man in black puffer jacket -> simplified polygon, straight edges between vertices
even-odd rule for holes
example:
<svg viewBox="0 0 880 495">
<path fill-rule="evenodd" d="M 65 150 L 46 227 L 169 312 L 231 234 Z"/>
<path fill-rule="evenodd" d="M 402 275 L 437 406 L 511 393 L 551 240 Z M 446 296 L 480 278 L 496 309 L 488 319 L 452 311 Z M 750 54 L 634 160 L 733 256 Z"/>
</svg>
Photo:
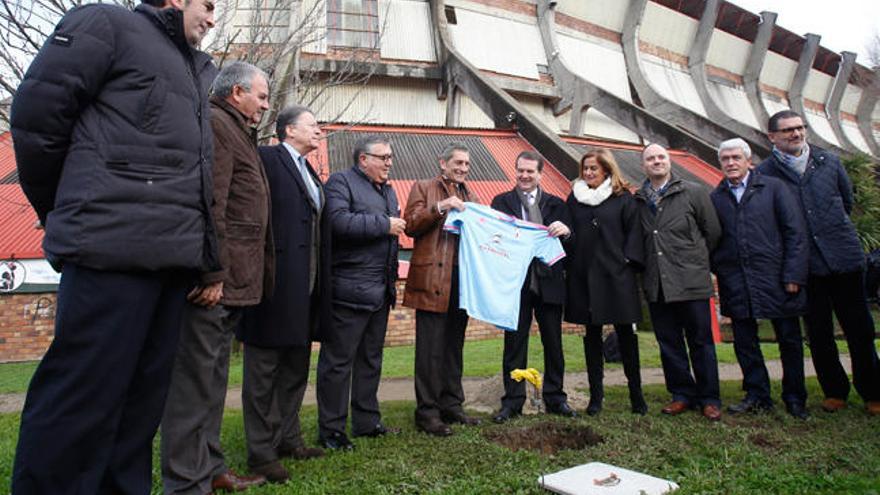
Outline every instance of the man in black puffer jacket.
<svg viewBox="0 0 880 495">
<path fill-rule="evenodd" d="M 12 482 L 13 493 L 149 493 L 151 482 L 151 442 L 162 414 L 180 325 L 181 309 L 197 272 L 219 269 L 209 208 L 211 193 L 211 139 L 207 93 L 216 71 L 209 56 L 194 49 L 213 24 L 213 0 L 146 0 L 132 12 L 115 6 L 89 5 L 71 10 L 57 26 L 33 62 L 12 103 L 11 125 L 21 185 L 45 229 L 44 250 L 50 263 L 62 272 L 55 323 L 55 338 L 31 381 L 22 418 Z M 197 287 L 189 294 L 215 303 L 220 295 Z"/>
</svg>

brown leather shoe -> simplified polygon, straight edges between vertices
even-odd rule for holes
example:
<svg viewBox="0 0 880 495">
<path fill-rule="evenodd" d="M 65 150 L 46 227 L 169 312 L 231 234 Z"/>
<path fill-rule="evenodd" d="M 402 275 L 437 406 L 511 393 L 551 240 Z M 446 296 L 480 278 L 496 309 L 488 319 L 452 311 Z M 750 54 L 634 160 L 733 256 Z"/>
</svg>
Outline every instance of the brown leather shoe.
<svg viewBox="0 0 880 495">
<path fill-rule="evenodd" d="M 292 458 L 298 460 L 302 460 L 323 457 L 325 454 L 324 450 L 319 448 L 301 446 L 290 449 L 286 448 L 279 448 L 278 453 L 279 457 L 284 458 Z"/>
<path fill-rule="evenodd" d="M 432 418 L 423 422 L 417 422 L 417 428 L 422 431 L 430 435 L 442 437 L 450 436 L 454 433 L 451 427 L 437 418 Z"/>
<path fill-rule="evenodd" d="M 282 483 L 286 481 L 290 478 L 289 472 L 284 468 L 280 462 L 276 460 L 263 465 L 250 468 L 251 472 L 264 476 L 264 479 L 272 483 Z"/>
<path fill-rule="evenodd" d="M 827 398 L 822 401 L 821 408 L 825 411 L 831 413 L 844 409 L 847 405 L 846 401 L 841 399 L 835 398 Z"/>
<path fill-rule="evenodd" d="M 720 409 L 718 406 L 710 404 L 703 407 L 702 412 L 703 416 L 707 418 L 708 420 L 713 421 L 720 421 L 722 414 Z"/>
<path fill-rule="evenodd" d="M 213 491 L 242 491 L 254 486 L 258 486 L 266 483 L 267 478 L 261 475 L 249 476 L 245 476 L 237 474 L 230 470 L 217 476 L 212 479 L 211 487 Z"/>
<path fill-rule="evenodd" d="M 681 401 L 672 401 L 661 410 L 661 413 L 668 415 L 678 415 L 685 412 L 689 409 L 689 404 L 685 402 Z"/>
<path fill-rule="evenodd" d="M 870 416 L 880 416 L 880 401 L 868 401 L 865 405 L 866 410 Z"/>
</svg>

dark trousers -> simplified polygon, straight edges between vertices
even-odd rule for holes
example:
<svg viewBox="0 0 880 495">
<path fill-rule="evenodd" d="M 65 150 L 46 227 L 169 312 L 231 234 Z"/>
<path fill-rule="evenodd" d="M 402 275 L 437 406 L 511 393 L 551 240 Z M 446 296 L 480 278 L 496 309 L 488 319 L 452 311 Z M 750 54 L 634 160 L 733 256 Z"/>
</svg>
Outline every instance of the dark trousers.
<svg viewBox="0 0 880 495">
<path fill-rule="evenodd" d="M 505 392 L 501 400 L 502 406 L 520 412 L 526 399 L 526 381 L 516 381 L 510 378 L 510 372 L 515 369 L 524 369 L 527 365 L 529 336 L 533 313 L 538 323 L 544 354 L 544 376 L 542 392 L 544 402 L 547 407 L 552 409 L 567 401 L 567 396 L 563 390 L 564 364 L 561 337 L 562 305 L 544 304 L 539 295 L 534 294 L 527 289 L 521 293 L 519 318 L 516 331 L 504 331 L 503 369 L 502 374 Z"/>
<path fill-rule="evenodd" d="M 176 349 L 182 308 L 191 278 L 189 274 L 113 272 L 99 271 L 68 263 L 64 268 L 58 292 L 54 339 L 31 381 L 22 415 L 11 490 L 16 494 L 149 494 L 151 487 L 151 444 L 162 415 Z"/>
<path fill-rule="evenodd" d="M 734 350 L 743 374 L 743 382 L 742 387 L 747 397 L 764 404 L 772 404 L 769 377 L 759 343 L 757 321 L 751 317 L 744 319 L 731 319 L 734 335 Z M 776 318 L 771 320 L 778 344 L 783 368 L 782 391 L 782 400 L 787 404 L 805 405 L 807 394 L 804 381 L 803 344 L 799 320 L 796 316 L 788 318 Z"/>
<path fill-rule="evenodd" d="M 849 379 L 841 364 L 833 333 L 832 311 L 836 315 L 847 341 L 852 365 L 853 383 L 856 390 L 865 401 L 880 401 L 880 366 L 874 343 L 874 324 L 868 308 L 864 286 L 864 272 L 855 272 L 826 276 L 809 276 L 807 289 L 808 312 L 805 318 L 813 362 L 825 397 L 847 400 L 850 388 Z"/>
<path fill-rule="evenodd" d="M 322 343 L 318 361 L 316 390 L 319 414 L 319 435 L 326 437 L 333 433 L 345 433 L 349 399 L 351 404 L 352 432 L 355 436 L 372 432 L 380 423 L 381 419 L 377 394 L 381 376 L 382 358 L 389 311 L 389 306 L 374 312 L 354 309 L 334 304 L 333 311 L 333 338 Z"/>
<path fill-rule="evenodd" d="M 466 327 L 469 319 L 466 312 L 458 308 L 458 280 L 457 273 L 453 273 L 452 293 L 447 313 L 439 313 L 420 310 L 416 311 L 415 387 L 417 406 L 415 417 L 417 423 L 422 424 L 432 418 L 440 418 L 441 412 L 456 413 L 463 412 L 464 393 L 461 380 L 463 369 L 462 354 Z"/>
<path fill-rule="evenodd" d="M 164 494 L 192 494 L 201 495 L 210 492 L 213 477 L 228 471 L 220 443 L 220 434 L 227 389 L 230 352 L 235 327 L 241 318 L 241 308 L 219 305 L 209 308 L 187 303 L 184 310 L 179 343 L 161 427 L 161 459 Z"/>
<path fill-rule="evenodd" d="M 583 339 L 584 349 L 591 400 L 597 400 L 601 402 L 604 397 L 604 361 L 602 331 L 602 325 L 587 325 L 585 335 Z M 618 324 L 614 326 L 618 339 L 624 371 L 628 384 L 631 400 L 642 400 L 638 339 L 632 324 Z"/>
<path fill-rule="evenodd" d="M 674 400 L 692 404 L 720 406 L 718 369 L 714 343 L 712 339 L 710 307 L 707 299 L 689 301 L 648 303 L 656 339 L 660 347 L 661 359 L 666 385 Z M 694 368 L 691 375 L 691 363 Z"/>
<path fill-rule="evenodd" d="M 249 345 L 244 345 L 244 370 L 242 394 L 244 425 L 248 453 L 247 462 L 250 467 L 256 467 L 278 460 L 280 450 L 291 450 L 305 445 L 302 436 L 299 414 L 308 380 L 311 346 L 295 346 L 276 348 L 265 348 Z"/>
</svg>

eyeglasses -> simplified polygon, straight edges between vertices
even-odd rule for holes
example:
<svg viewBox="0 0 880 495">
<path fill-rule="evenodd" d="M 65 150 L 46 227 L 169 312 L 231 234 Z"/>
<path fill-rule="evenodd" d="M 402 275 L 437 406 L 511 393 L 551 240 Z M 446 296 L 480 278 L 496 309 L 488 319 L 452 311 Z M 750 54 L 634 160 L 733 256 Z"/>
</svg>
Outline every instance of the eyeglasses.
<svg viewBox="0 0 880 495">
<path fill-rule="evenodd" d="M 797 131 L 804 132 L 809 128 L 806 124 L 802 124 L 802 125 L 790 127 L 785 128 L 770 132 L 785 134 L 792 134 Z"/>
<path fill-rule="evenodd" d="M 391 153 L 385 155 L 381 155 L 365 152 L 362 154 L 367 155 L 373 157 L 386 162 L 394 160 L 393 159 L 393 154 Z"/>
</svg>

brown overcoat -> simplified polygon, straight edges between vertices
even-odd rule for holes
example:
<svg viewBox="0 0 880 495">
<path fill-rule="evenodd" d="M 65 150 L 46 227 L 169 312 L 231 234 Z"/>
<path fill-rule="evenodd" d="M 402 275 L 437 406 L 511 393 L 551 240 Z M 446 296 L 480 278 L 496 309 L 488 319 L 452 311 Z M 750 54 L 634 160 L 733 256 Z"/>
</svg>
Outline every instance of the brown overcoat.
<svg viewBox="0 0 880 495">
<path fill-rule="evenodd" d="M 458 235 L 444 231 L 442 227 L 446 217 L 446 212 L 441 214 L 437 209 L 438 202 L 455 195 L 464 201 L 477 202 L 477 197 L 470 192 L 464 184 L 459 185 L 441 176 L 416 182 L 410 191 L 404 213 L 406 224 L 405 233 L 415 240 L 404 295 L 403 305 L 416 309 L 440 313 L 448 311 L 453 267 L 457 261 Z"/>
<path fill-rule="evenodd" d="M 214 203 L 211 211 L 217 234 L 221 271 L 206 273 L 201 277 L 204 284 L 220 281 L 224 283 L 221 304 L 233 306 L 247 306 L 259 303 L 263 295 L 271 293 L 274 282 L 274 248 L 270 225 L 270 205 L 269 188 L 264 169 L 257 150 L 256 131 L 249 126 L 246 117 L 226 101 L 215 97 L 211 99 L 211 122 L 214 139 L 213 188 Z"/>
</svg>

